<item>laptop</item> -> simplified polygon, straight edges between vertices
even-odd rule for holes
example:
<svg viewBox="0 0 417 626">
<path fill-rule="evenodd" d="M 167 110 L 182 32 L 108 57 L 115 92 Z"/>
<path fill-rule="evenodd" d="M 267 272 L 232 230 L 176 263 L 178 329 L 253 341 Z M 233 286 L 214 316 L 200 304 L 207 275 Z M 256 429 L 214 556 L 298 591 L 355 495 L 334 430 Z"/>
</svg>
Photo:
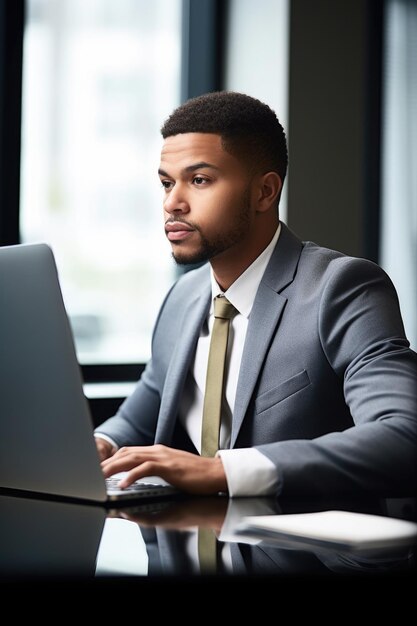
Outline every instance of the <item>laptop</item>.
<svg viewBox="0 0 417 626">
<path fill-rule="evenodd" d="M 108 485 L 103 476 L 93 434 L 94 426 L 87 399 L 84 394 L 81 369 L 78 362 L 72 331 L 62 296 L 56 263 L 51 247 L 44 242 L 0 247 L 0 489 L 93 502 L 114 505 L 150 498 L 159 498 L 176 494 L 180 491 L 159 477 L 150 477 L 137 481 L 131 488 L 123 489 Z"/>
</svg>

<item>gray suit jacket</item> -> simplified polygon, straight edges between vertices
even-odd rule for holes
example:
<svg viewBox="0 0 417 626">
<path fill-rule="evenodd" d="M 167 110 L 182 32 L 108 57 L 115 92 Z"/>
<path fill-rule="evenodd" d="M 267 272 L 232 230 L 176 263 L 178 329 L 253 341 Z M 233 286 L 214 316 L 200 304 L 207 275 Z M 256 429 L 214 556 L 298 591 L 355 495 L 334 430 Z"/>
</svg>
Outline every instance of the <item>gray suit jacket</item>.
<svg viewBox="0 0 417 626">
<path fill-rule="evenodd" d="M 282 494 L 287 495 L 355 493 L 366 490 L 383 495 L 414 495 L 417 481 L 417 354 L 410 349 L 405 335 L 396 292 L 389 278 L 379 266 L 367 260 L 350 257 L 309 242 L 302 242 L 282 223 L 282 232 L 260 284 L 250 316 L 239 376 L 232 426 L 231 448 L 256 447 L 274 463 L 282 479 Z M 192 361 L 200 330 L 209 310 L 211 292 L 209 266 L 205 265 L 182 276 L 173 286 L 162 305 L 153 334 L 152 357 L 132 395 L 124 402 L 116 415 L 96 429 L 110 436 L 120 445 L 148 445 L 155 442 L 191 449 L 178 423 L 177 415 L 184 383 Z"/>
</svg>

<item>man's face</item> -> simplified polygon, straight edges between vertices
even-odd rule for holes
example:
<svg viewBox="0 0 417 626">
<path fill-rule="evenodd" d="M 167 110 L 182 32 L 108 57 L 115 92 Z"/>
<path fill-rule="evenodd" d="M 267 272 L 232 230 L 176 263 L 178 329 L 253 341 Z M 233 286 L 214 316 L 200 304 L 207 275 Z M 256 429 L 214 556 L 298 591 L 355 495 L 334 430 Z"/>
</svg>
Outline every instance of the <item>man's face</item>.
<svg viewBox="0 0 417 626">
<path fill-rule="evenodd" d="M 201 133 L 189 133 L 168 137 L 162 146 L 159 174 L 164 190 L 164 214 L 166 235 L 171 244 L 174 259 L 181 264 L 199 263 L 225 254 L 232 259 L 241 254 L 250 235 L 254 212 L 251 208 L 250 187 L 250 176 L 247 168 L 234 157 L 223 149 L 220 136 L 215 134 Z"/>
</svg>

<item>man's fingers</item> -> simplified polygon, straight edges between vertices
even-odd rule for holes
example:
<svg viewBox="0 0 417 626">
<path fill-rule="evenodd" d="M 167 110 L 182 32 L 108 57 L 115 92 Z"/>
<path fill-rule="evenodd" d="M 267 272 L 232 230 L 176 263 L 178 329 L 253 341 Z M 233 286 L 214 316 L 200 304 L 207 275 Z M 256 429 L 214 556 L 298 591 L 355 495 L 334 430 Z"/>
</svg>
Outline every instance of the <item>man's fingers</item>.
<svg viewBox="0 0 417 626">
<path fill-rule="evenodd" d="M 137 457 L 128 456 L 120 457 L 116 458 L 116 455 L 102 462 L 101 465 L 105 477 L 107 477 L 118 472 L 125 471 L 129 471 L 141 462 Z"/>
<path fill-rule="evenodd" d="M 128 472 L 128 474 L 121 479 L 119 485 L 122 488 L 127 487 L 140 478 L 152 475 L 160 475 L 156 473 L 161 469 L 161 465 L 156 459 L 149 460 L 149 456 L 158 456 L 161 454 L 156 450 L 150 451 L 146 447 L 142 448 L 127 448 L 121 449 L 112 457 L 102 462 L 101 465 L 104 476 L 107 477 L 120 472 Z"/>
<path fill-rule="evenodd" d="M 155 446 L 125 447 L 120 448 L 112 457 L 106 459 L 101 463 L 103 469 L 115 461 L 128 463 L 133 461 L 134 462 L 140 463 L 147 459 L 157 458 L 163 455 L 166 446 L 157 445 L 153 445 Z"/>
<path fill-rule="evenodd" d="M 131 469 L 135 464 L 140 463 L 144 460 L 149 456 L 149 452 L 139 452 L 140 448 L 122 448 L 116 452 L 113 456 L 109 458 L 104 460 L 101 464 L 103 470 L 113 469 L 113 473 L 121 470 L 115 470 L 112 468 L 116 466 L 127 465 L 122 469 Z"/>
<path fill-rule="evenodd" d="M 119 483 L 119 488 L 125 488 L 132 484 L 137 480 L 148 476 L 157 475 L 161 475 L 159 472 L 159 467 L 157 463 L 148 461 L 144 461 L 141 465 L 137 466 L 128 473 Z"/>
</svg>

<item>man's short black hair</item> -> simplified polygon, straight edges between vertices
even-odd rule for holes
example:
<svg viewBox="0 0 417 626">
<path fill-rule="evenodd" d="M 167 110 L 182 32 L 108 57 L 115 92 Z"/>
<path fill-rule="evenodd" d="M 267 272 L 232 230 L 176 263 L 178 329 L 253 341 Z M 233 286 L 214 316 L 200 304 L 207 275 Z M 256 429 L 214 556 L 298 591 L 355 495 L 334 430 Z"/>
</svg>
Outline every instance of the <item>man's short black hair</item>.
<svg viewBox="0 0 417 626">
<path fill-rule="evenodd" d="M 284 130 L 275 113 L 269 106 L 257 99 L 241 93 L 226 91 L 209 93 L 190 99 L 173 111 L 161 128 L 163 138 L 185 133 L 211 133 L 220 135 L 224 149 L 238 158 L 246 161 L 253 170 L 263 172 L 274 171 L 278 173 L 283 183 L 285 178 L 288 161 L 287 143 Z"/>
</svg>

